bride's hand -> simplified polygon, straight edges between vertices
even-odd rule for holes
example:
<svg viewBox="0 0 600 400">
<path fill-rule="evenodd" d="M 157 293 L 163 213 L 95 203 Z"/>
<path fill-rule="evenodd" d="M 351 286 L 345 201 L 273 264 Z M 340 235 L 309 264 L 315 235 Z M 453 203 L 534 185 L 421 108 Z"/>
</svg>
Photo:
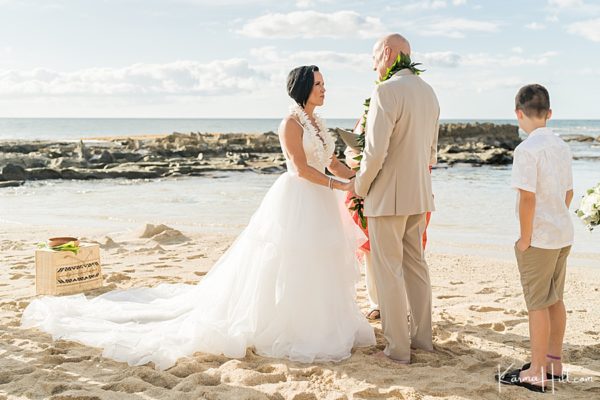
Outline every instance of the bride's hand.
<svg viewBox="0 0 600 400">
<path fill-rule="evenodd" d="M 353 196 L 357 196 L 354 190 L 355 188 L 354 186 L 355 178 L 353 178 L 348 182 L 343 184 L 341 188 L 343 191 L 350 192 Z"/>
</svg>

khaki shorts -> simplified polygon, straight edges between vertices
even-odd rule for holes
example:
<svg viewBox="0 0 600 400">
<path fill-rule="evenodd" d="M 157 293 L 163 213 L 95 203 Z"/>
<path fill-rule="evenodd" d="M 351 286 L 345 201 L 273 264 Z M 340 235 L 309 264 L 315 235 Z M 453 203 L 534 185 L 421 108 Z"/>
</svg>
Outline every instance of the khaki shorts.
<svg viewBox="0 0 600 400">
<path fill-rule="evenodd" d="M 520 274 L 526 304 L 529 311 L 543 309 L 548 307 L 563 299 L 566 270 L 566 261 L 572 246 L 568 246 L 560 249 L 545 249 L 534 247 L 530 247 L 524 251 L 519 251 L 515 245 L 515 253 Z"/>
</svg>

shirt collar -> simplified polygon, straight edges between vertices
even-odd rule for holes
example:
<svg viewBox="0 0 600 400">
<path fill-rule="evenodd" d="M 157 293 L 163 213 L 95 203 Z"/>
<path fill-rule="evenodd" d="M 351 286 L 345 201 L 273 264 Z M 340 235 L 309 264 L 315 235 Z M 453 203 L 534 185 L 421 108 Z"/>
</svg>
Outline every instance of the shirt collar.
<svg viewBox="0 0 600 400">
<path fill-rule="evenodd" d="M 532 131 L 528 136 L 529 137 L 536 135 L 554 134 L 551 128 L 545 127 L 541 127 Z"/>
<path fill-rule="evenodd" d="M 414 73 L 409 69 L 403 69 L 401 70 L 396 72 L 390 79 L 397 78 L 401 76 L 414 75 Z"/>
</svg>

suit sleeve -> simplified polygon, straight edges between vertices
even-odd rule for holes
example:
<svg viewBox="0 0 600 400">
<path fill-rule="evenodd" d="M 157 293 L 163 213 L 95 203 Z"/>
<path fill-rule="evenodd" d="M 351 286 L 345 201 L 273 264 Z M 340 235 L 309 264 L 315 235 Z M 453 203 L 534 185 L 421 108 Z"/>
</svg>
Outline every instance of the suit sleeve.
<svg viewBox="0 0 600 400">
<path fill-rule="evenodd" d="M 368 194 L 371 185 L 381 169 L 388 152 L 391 135 L 393 131 L 395 120 L 395 116 L 393 112 L 395 108 L 393 96 L 385 93 L 383 86 L 377 86 L 371 98 L 367 120 L 367 124 L 365 136 L 365 148 L 359 171 L 356 176 L 355 185 L 355 191 L 359 196 L 364 197 Z"/>
<path fill-rule="evenodd" d="M 437 158 L 439 129 L 439 117 L 440 113 L 439 106 L 438 107 L 438 113 L 437 120 L 435 125 L 435 129 L 434 136 L 431 148 L 430 158 L 429 165 L 431 166 L 437 164 Z"/>
</svg>

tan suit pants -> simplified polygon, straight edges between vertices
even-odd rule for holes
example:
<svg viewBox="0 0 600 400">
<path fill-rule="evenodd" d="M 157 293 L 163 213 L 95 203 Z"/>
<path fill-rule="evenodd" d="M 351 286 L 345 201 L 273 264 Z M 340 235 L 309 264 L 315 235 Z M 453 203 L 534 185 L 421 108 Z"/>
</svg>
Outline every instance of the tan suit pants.
<svg viewBox="0 0 600 400">
<path fill-rule="evenodd" d="M 387 344 L 384 352 L 388 357 L 401 361 L 410 362 L 410 347 L 432 351 L 432 311 L 431 288 L 428 266 L 425 260 L 422 245 L 422 237 L 426 226 L 425 213 L 416 215 L 372 217 L 368 218 L 369 233 L 371 246 L 371 258 L 380 308 L 383 331 Z M 408 318 L 409 308 L 411 316 L 410 329 Z"/>
<path fill-rule="evenodd" d="M 373 265 L 371 253 L 370 251 L 365 253 L 365 280 L 367 295 L 369 302 L 371 310 L 379 310 L 379 303 L 377 295 L 377 291 L 373 269 Z"/>
</svg>

